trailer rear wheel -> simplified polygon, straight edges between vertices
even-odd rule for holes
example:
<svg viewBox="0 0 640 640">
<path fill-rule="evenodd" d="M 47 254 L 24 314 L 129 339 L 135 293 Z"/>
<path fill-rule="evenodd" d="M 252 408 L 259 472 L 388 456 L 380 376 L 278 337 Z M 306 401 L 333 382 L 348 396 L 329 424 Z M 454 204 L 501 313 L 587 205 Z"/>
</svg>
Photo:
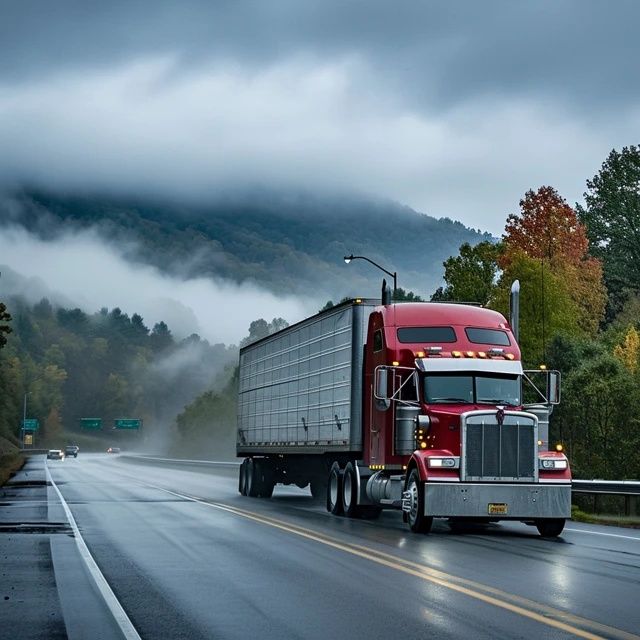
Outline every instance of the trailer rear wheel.
<svg viewBox="0 0 640 640">
<path fill-rule="evenodd" d="M 544 537 L 558 537 L 562 532 L 565 525 L 565 519 L 538 519 L 535 523 L 540 535 Z"/>
<path fill-rule="evenodd" d="M 345 516 L 354 518 L 359 516 L 358 499 L 358 482 L 356 470 L 352 462 L 348 462 L 345 468 L 342 479 L 342 499 L 344 514 Z"/>
<path fill-rule="evenodd" d="M 339 462 L 334 462 L 330 469 L 327 490 L 327 510 L 334 515 L 343 515 L 342 489 L 342 472 L 338 463 Z"/>
<path fill-rule="evenodd" d="M 247 496 L 252 497 L 258 497 L 259 482 L 256 471 L 256 465 L 254 459 L 249 458 L 245 469 L 246 473 L 245 478 L 246 486 L 245 488 Z"/>
<path fill-rule="evenodd" d="M 246 471 L 247 457 L 242 462 L 239 468 L 239 479 L 238 490 L 241 495 L 246 496 Z"/>
<path fill-rule="evenodd" d="M 418 533 L 428 533 L 432 527 L 433 517 L 424 515 L 424 488 L 417 469 L 414 468 L 410 473 L 407 483 L 405 493 L 408 502 L 407 519 L 411 531 Z M 405 497 L 403 495 L 403 503 Z"/>
</svg>

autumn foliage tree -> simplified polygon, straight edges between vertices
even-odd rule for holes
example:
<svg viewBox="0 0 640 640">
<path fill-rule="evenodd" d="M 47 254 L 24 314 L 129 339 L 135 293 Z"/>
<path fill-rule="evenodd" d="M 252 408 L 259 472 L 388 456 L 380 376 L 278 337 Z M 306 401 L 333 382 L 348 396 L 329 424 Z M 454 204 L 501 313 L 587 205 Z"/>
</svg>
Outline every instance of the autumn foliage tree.
<svg viewBox="0 0 640 640">
<path fill-rule="evenodd" d="M 523 350 L 527 358 L 545 357 L 546 341 L 555 334 L 565 332 L 575 335 L 592 336 L 596 334 L 604 314 L 606 292 L 603 284 L 601 262 L 588 254 L 589 244 L 585 227 L 578 219 L 575 212 L 552 186 L 543 186 L 536 191 L 530 190 L 520 202 L 520 213 L 508 216 L 502 243 L 503 249 L 498 261 L 503 271 L 496 300 L 498 306 L 504 309 L 507 290 L 515 278 L 520 280 L 524 302 L 522 307 L 521 330 L 524 339 Z M 530 335 L 525 339 L 527 330 Z"/>
</svg>

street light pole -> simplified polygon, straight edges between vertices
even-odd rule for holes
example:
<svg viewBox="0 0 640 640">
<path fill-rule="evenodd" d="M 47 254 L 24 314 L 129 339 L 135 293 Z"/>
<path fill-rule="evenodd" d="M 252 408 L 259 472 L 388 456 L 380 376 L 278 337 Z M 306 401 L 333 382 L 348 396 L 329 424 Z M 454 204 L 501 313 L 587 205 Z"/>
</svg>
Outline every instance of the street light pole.
<svg viewBox="0 0 640 640">
<path fill-rule="evenodd" d="M 368 262 L 382 271 L 388 275 L 393 278 L 393 297 L 395 301 L 397 290 L 397 272 L 391 272 L 381 266 L 372 260 L 365 256 L 357 256 L 353 255 L 348 256 L 344 256 L 344 260 L 347 265 L 353 260 L 358 259 L 362 259 Z"/>
</svg>

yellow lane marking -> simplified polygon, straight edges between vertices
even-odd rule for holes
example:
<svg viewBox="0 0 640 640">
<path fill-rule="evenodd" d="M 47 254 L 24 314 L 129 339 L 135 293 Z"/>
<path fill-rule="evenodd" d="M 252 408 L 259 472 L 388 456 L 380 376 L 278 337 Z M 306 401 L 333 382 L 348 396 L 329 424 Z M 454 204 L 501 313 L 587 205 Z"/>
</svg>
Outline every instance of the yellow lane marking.
<svg viewBox="0 0 640 640">
<path fill-rule="evenodd" d="M 588 640 L 602 640 L 606 638 L 617 638 L 621 640 L 640 640 L 640 636 L 584 618 L 563 611 L 528 599 L 503 592 L 498 589 L 423 566 L 417 563 L 359 545 L 339 542 L 315 531 L 267 516 L 221 503 L 212 502 L 196 497 L 171 491 L 155 485 L 147 485 L 175 496 L 232 514 L 303 537 L 350 554 L 446 588 L 543 624 Z M 597 635 L 586 629 L 591 629 L 605 635 Z M 563 623 L 560 618 L 569 621 Z"/>
</svg>

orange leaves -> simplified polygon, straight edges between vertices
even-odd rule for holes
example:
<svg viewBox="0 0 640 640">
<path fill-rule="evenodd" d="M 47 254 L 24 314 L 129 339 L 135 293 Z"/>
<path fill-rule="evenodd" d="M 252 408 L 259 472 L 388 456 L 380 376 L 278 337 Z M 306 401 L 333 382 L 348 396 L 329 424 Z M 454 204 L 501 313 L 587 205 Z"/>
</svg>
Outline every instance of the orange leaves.
<svg viewBox="0 0 640 640">
<path fill-rule="evenodd" d="M 508 262 L 512 253 L 518 249 L 530 257 L 556 262 L 578 265 L 585 259 L 588 249 L 588 241 L 585 226 L 579 222 L 575 212 L 558 193 L 555 189 L 549 186 L 543 186 L 536 192 L 529 190 L 520 202 L 521 213 L 518 215 L 512 214 L 508 216 L 503 238 L 505 249 L 503 259 Z"/>
</svg>

